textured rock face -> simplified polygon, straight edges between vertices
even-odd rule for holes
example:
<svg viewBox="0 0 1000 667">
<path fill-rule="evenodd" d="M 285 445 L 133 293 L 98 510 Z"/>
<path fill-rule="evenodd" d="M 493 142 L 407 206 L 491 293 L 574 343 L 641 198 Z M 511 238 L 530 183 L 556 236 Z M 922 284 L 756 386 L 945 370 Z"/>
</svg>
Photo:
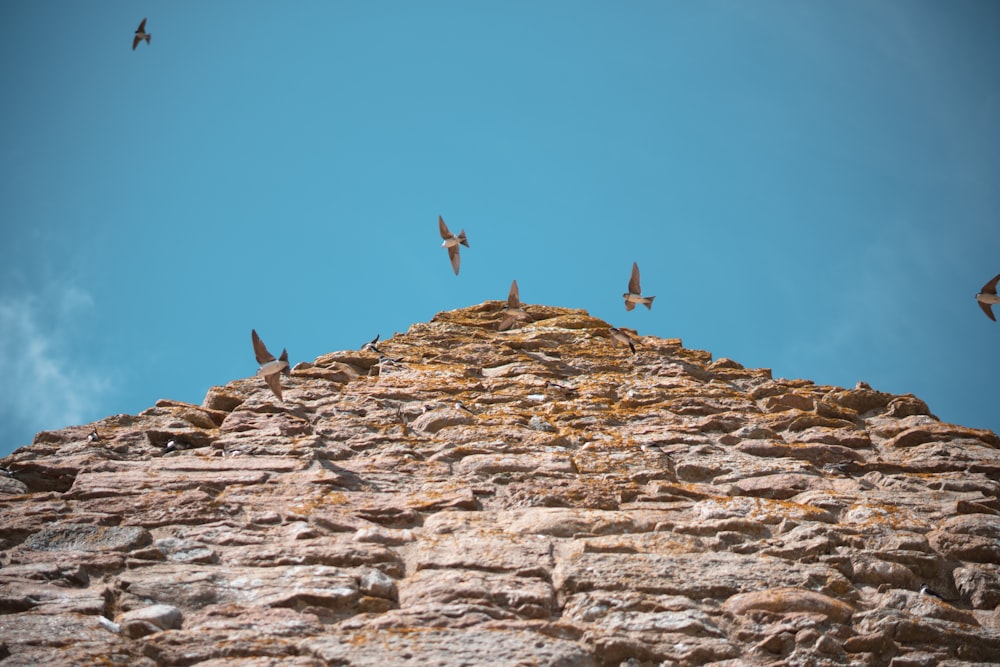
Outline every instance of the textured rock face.
<svg viewBox="0 0 1000 667">
<path fill-rule="evenodd" d="M 119 415 L 85 426 L 44 433 L 0 463 L 11 473 L 0 478 L 0 665 L 249 665 L 918 665 L 1000 663 L 1000 441 L 994 433 L 940 423 L 918 398 L 786 380 L 660 338 L 636 337 L 637 355 L 612 343 L 607 324 L 576 310 L 527 306 L 536 322 L 499 334 L 500 302 L 440 314 L 379 345 L 397 363 L 379 362 L 375 352 L 338 352 L 295 367 L 280 404 L 258 377 L 211 389 L 202 406 L 163 401 L 137 416 Z M 949 601 L 918 593 L 925 582 Z M 86 440 L 95 426 L 102 440 Z"/>
</svg>

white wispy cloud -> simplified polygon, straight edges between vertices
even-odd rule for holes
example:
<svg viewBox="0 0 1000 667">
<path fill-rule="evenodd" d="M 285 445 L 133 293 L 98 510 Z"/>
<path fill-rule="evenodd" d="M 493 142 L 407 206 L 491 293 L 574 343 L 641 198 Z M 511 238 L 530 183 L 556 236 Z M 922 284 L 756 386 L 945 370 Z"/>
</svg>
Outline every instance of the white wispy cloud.
<svg viewBox="0 0 1000 667">
<path fill-rule="evenodd" d="M 77 322 L 93 311 L 95 303 L 88 293 L 73 286 L 49 287 L 36 294 L 14 296 L 0 295 L 0 423 L 0 455 L 30 442 L 36 431 L 54 429 L 92 420 L 102 398 L 110 387 L 110 381 L 104 373 L 73 357 L 69 344 Z"/>
</svg>

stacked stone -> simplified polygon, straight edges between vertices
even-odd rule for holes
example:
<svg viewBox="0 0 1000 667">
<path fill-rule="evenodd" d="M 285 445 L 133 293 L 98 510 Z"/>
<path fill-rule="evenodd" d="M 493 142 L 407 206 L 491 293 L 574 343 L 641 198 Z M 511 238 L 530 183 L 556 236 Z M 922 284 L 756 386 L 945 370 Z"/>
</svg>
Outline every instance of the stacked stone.
<svg viewBox="0 0 1000 667">
<path fill-rule="evenodd" d="M 501 302 L 447 312 L 378 344 L 391 363 L 372 351 L 332 353 L 295 367 L 279 404 L 259 377 L 211 389 L 201 407 L 165 400 L 136 416 L 116 415 L 93 424 L 41 434 L 0 463 L 10 473 L 0 478 L 0 665 L 486 665 L 953 665 L 1000 662 L 1000 441 L 994 433 L 942 423 L 915 397 L 772 378 L 770 373 L 683 347 L 680 341 L 634 336 L 637 352 L 612 344 L 608 324 L 577 310 L 527 305 L 533 324 L 497 333 Z M 918 592 L 925 582 L 945 599 Z"/>
</svg>

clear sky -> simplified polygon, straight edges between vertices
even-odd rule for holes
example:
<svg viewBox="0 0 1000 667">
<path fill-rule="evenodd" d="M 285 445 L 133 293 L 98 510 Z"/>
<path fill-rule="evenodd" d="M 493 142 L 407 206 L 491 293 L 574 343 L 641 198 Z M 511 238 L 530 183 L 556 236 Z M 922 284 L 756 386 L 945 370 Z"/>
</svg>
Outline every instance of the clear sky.
<svg viewBox="0 0 1000 667">
<path fill-rule="evenodd" d="M 1000 431 L 1000 325 L 985 318 L 973 295 L 1000 270 L 1000 3 L 990 0 L 684 1 L 470 0 L 74 2 L 8 0 L 0 8 L 0 453 L 31 442 L 34 432 L 149 408 L 159 397 L 200 403 L 209 387 L 255 374 L 249 330 L 255 327 L 273 353 L 286 346 L 294 363 L 400 331 L 443 311 L 504 297 L 516 277 L 523 303 L 583 308 L 610 323 L 667 338 L 785 377 L 919 395 L 941 419 Z M 437 215 L 470 239 L 456 278 L 437 232 Z M 622 299 L 633 260 L 641 267 L 643 291 L 657 297 L 652 310 L 625 311 Z M 132 34 L 145 15 L 152 40 L 131 51 Z"/>
</svg>

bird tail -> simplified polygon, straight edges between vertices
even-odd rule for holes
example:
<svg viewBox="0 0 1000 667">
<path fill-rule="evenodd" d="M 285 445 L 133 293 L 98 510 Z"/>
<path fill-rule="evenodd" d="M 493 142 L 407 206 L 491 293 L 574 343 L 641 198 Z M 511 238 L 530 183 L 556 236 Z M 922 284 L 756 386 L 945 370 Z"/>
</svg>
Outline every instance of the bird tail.
<svg viewBox="0 0 1000 667">
<path fill-rule="evenodd" d="M 651 310 L 652 303 L 655 298 L 654 296 L 646 297 L 647 300 L 643 303 L 647 308 Z"/>
<path fill-rule="evenodd" d="M 145 35 L 145 40 L 147 44 L 150 44 L 151 40 L 151 36 L 152 35 L 149 34 Z"/>
<path fill-rule="evenodd" d="M 281 354 L 279 358 L 280 361 L 284 361 L 286 363 L 286 367 L 283 371 L 284 374 L 290 376 L 290 365 L 288 362 L 288 357 L 287 350 L 283 349 Z"/>
<path fill-rule="evenodd" d="M 460 243 L 465 246 L 469 248 L 469 243 L 468 243 L 466 235 L 463 228 L 457 238 Z"/>
</svg>

